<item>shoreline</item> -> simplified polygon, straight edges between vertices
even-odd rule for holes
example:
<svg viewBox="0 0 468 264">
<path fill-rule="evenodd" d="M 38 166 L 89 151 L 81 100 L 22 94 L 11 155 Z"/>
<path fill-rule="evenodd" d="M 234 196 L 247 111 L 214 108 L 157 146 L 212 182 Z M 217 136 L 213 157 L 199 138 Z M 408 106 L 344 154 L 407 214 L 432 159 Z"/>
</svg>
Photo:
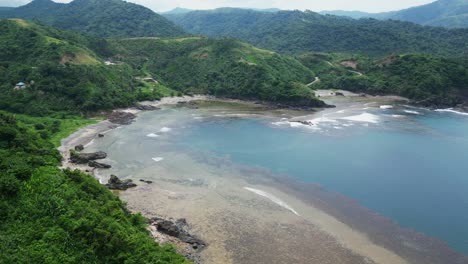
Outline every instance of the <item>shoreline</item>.
<svg viewBox="0 0 468 264">
<path fill-rule="evenodd" d="M 249 192 L 253 199 L 259 199 L 266 198 L 287 210 L 289 214 L 296 212 L 298 217 L 304 213 L 315 220 L 311 222 L 326 229 L 324 234 L 318 231 L 309 231 L 332 244 L 326 234 L 330 235 L 343 244 L 342 246 L 361 256 L 369 257 L 369 251 L 373 255 L 370 259 L 377 260 L 368 263 L 411 263 L 389 250 L 395 242 L 390 239 L 382 240 L 377 236 L 377 242 L 375 237 L 367 237 L 366 232 L 360 233 L 363 228 L 354 216 L 356 212 L 371 216 L 376 214 L 358 204 L 353 204 L 352 200 L 346 197 L 330 197 L 330 195 L 341 196 L 337 194 L 318 190 L 314 198 L 301 196 L 301 192 L 294 189 L 300 190 L 300 185 L 291 188 L 291 182 L 282 182 L 277 179 L 269 184 L 257 183 L 253 182 L 248 185 L 239 185 Z M 120 126 L 106 120 L 79 130 L 67 138 L 63 140 L 60 149 L 63 156 L 69 154 L 68 149 L 73 148 L 77 143 L 85 145 L 92 143 L 98 134 L 107 132 Z M 165 105 L 175 105 L 180 102 L 205 101 L 252 104 L 258 105 L 258 103 L 238 100 L 226 100 L 218 98 L 205 96 L 195 96 L 193 97 L 176 97 L 154 102 L 143 102 L 139 104 L 157 107 Z M 129 203 L 129 209 L 135 212 L 141 212 L 147 217 L 156 216 L 164 210 L 156 210 L 136 206 Z M 386 228 L 398 226 L 385 217 L 370 217 L 370 224 L 376 226 L 380 225 Z M 64 156 L 64 162 L 61 166 L 81 170 L 95 177 L 93 168 L 68 163 L 68 156 Z M 172 208 L 161 215 L 169 216 L 186 217 L 181 213 L 182 208 Z M 151 186 L 139 186 L 139 187 L 120 194 L 124 197 L 129 197 L 146 188 L 155 188 Z M 174 241 L 166 237 L 161 239 L 161 234 L 152 229 L 152 233 L 156 240 L 162 243 L 169 241 L 174 244 Z M 196 233 L 210 232 L 197 225 L 210 224 L 206 219 L 198 219 L 202 223 L 196 223 Z M 114 111 L 126 112 L 137 115 L 143 111 L 133 107 Z M 413 231 L 409 233 L 415 240 L 430 238 L 422 234 Z M 279 214 L 280 219 L 289 219 L 290 224 L 296 224 L 297 220 L 292 219 L 290 215 L 284 214 Z M 435 239 L 427 242 L 434 242 L 434 246 L 447 247 L 443 242 Z M 175 194 L 169 194 L 168 204 L 173 203 L 175 198 L 171 197 Z M 343 201 L 353 209 L 345 208 L 339 203 Z M 221 247 L 215 241 L 210 243 L 210 247 Z M 190 222 L 197 222 L 196 218 L 192 219 L 188 218 Z M 230 257 L 218 259 L 226 262 Z M 444 250 L 447 255 L 451 253 L 450 249 Z M 408 230 L 400 228 L 397 233 L 402 231 Z M 162 200 L 168 194 L 162 194 Z M 342 254 L 350 254 L 350 252 L 342 252 Z M 408 240 L 418 245 L 414 240 Z M 354 260 L 356 256 L 349 255 Z M 425 262 L 429 263 L 440 263 L 438 262 Z M 340 250 L 338 247 L 333 250 Z M 376 99 L 381 97 L 371 97 Z"/>
</svg>

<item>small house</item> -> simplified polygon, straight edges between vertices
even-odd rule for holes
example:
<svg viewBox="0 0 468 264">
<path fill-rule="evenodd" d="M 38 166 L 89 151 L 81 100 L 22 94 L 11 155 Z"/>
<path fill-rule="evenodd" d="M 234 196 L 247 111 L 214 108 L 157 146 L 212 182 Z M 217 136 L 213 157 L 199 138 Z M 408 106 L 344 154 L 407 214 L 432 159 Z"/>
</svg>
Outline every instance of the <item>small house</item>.
<svg viewBox="0 0 468 264">
<path fill-rule="evenodd" d="M 17 90 L 23 90 L 27 87 L 25 83 L 24 82 L 21 82 L 17 83 L 14 89 Z"/>
</svg>

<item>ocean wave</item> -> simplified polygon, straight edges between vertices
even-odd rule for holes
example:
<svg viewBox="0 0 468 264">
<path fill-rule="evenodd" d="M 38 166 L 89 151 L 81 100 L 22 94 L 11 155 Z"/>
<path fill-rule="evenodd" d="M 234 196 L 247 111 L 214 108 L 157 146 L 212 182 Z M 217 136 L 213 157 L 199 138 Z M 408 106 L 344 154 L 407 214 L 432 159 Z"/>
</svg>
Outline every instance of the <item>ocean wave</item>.
<svg viewBox="0 0 468 264">
<path fill-rule="evenodd" d="M 376 115 L 368 113 L 361 113 L 363 114 L 353 116 L 345 117 L 341 118 L 341 119 L 353 121 L 359 122 L 374 123 L 378 123 L 380 118 Z"/>
<path fill-rule="evenodd" d="M 172 129 L 168 127 L 164 127 L 160 129 L 160 132 L 165 133 L 172 131 Z"/>
<path fill-rule="evenodd" d="M 391 105 L 382 105 L 381 104 L 380 109 L 392 109 L 395 108 Z"/>
<path fill-rule="evenodd" d="M 416 115 L 420 115 L 420 113 L 416 111 L 410 110 L 404 110 L 405 113 L 410 114 Z"/>
<path fill-rule="evenodd" d="M 290 211 L 295 214 L 295 215 L 300 216 L 297 211 L 296 211 L 290 206 L 286 203 L 280 199 L 273 195 L 264 191 L 252 188 L 246 187 L 244 187 L 244 189 L 249 191 L 266 198 L 270 200 L 276 204 Z"/>
<path fill-rule="evenodd" d="M 309 121 L 315 124 L 326 123 L 337 123 L 338 121 L 334 119 L 332 119 L 325 117 L 320 117 L 318 118 L 317 118 L 310 120 Z"/>
<path fill-rule="evenodd" d="M 156 138 L 160 136 L 154 133 L 151 133 L 147 135 L 147 137 L 154 138 Z"/>
<path fill-rule="evenodd" d="M 155 157 L 151 159 L 154 161 L 157 162 L 163 161 L 165 159 L 162 157 Z"/>
<path fill-rule="evenodd" d="M 462 115 L 468 116 L 468 113 L 457 111 L 452 108 L 447 108 L 449 109 L 437 109 L 433 111 L 440 112 L 445 112 L 457 114 Z"/>
</svg>

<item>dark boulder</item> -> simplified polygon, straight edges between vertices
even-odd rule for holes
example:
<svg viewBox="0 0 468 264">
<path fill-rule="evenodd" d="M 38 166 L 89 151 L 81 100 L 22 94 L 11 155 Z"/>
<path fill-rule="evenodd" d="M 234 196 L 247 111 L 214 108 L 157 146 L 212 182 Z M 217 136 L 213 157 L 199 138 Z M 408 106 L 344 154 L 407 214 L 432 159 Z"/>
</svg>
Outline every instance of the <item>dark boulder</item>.
<svg viewBox="0 0 468 264">
<path fill-rule="evenodd" d="M 154 182 L 151 181 L 140 179 L 140 182 L 143 182 L 148 184 L 152 184 Z"/>
<path fill-rule="evenodd" d="M 89 162 L 90 161 L 102 159 L 104 159 L 108 156 L 107 155 L 105 152 L 99 151 L 100 152 L 90 153 L 76 153 L 72 152 L 71 155 L 70 160 L 72 163 L 79 164 L 85 164 Z"/>
<path fill-rule="evenodd" d="M 133 180 L 123 180 L 125 181 L 120 180 L 117 176 L 113 175 L 111 175 L 110 180 L 109 178 L 108 184 L 105 185 L 108 189 L 113 190 L 126 190 L 130 188 L 131 188 L 138 186 L 131 181 Z"/>
<path fill-rule="evenodd" d="M 104 136 L 104 134 L 98 134 L 99 139 L 100 138 L 103 138 Z"/>
<path fill-rule="evenodd" d="M 137 109 L 143 111 L 160 110 L 161 108 L 150 105 L 146 105 L 138 104 L 134 107 Z"/>
<path fill-rule="evenodd" d="M 94 161 L 89 161 L 88 164 L 89 168 L 90 167 L 101 169 L 108 169 L 112 167 L 112 166 L 107 164 L 101 163 Z"/>
<path fill-rule="evenodd" d="M 203 241 L 190 234 L 187 230 L 187 223 L 185 219 L 180 219 L 174 222 L 167 220 L 159 218 L 152 218 L 152 224 L 156 226 L 158 231 L 165 234 L 178 238 L 181 241 L 191 245 L 194 250 L 201 251 L 208 245 Z"/>
<path fill-rule="evenodd" d="M 136 117 L 134 114 L 125 112 L 115 111 L 108 115 L 108 120 L 114 124 L 127 125 L 131 124 Z"/>
<path fill-rule="evenodd" d="M 340 92 L 335 92 L 335 96 L 345 96 L 344 93 Z"/>
<path fill-rule="evenodd" d="M 75 145 L 75 150 L 78 151 L 83 151 L 84 150 L 84 146 L 81 144 L 76 146 Z"/>
</svg>

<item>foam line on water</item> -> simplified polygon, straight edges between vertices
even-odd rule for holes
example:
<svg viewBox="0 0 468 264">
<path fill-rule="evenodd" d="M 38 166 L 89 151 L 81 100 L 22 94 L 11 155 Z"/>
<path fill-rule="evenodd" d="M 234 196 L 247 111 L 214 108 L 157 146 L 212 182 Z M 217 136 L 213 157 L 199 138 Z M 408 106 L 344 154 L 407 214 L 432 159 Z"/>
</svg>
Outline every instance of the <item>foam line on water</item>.
<svg viewBox="0 0 468 264">
<path fill-rule="evenodd" d="M 160 129 L 160 132 L 165 133 L 170 132 L 172 129 L 168 127 L 164 127 Z"/>
<path fill-rule="evenodd" d="M 379 117 L 376 115 L 368 113 L 367 114 L 366 112 L 359 115 L 352 116 L 341 118 L 341 119 L 353 121 L 359 122 L 374 123 L 378 123 L 379 121 Z"/>
<path fill-rule="evenodd" d="M 163 161 L 165 159 L 162 157 L 155 157 L 151 159 L 154 161 L 157 162 Z"/>
<path fill-rule="evenodd" d="M 290 211 L 295 214 L 295 215 L 300 216 L 297 211 L 296 211 L 290 206 L 286 203 L 280 199 L 273 195 L 264 191 L 252 188 L 246 187 L 244 187 L 244 189 L 249 191 L 266 198 L 270 200 L 276 204 Z"/>
<path fill-rule="evenodd" d="M 456 114 L 468 116 L 468 113 L 458 111 L 451 109 L 453 108 L 450 108 L 446 109 L 437 109 L 434 111 L 439 112 L 443 112 L 454 113 Z"/>
</svg>

